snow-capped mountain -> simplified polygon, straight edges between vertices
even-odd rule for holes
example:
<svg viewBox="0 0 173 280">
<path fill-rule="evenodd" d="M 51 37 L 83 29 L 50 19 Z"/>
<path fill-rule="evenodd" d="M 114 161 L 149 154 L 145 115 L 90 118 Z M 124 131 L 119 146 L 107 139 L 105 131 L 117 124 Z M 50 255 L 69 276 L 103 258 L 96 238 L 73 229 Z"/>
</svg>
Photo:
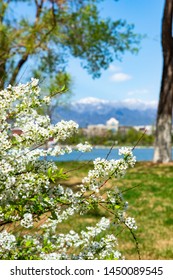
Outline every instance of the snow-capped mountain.
<svg viewBox="0 0 173 280">
<path fill-rule="evenodd" d="M 137 99 L 128 99 L 121 101 L 111 101 L 92 97 L 88 97 L 77 101 L 74 101 L 67 105 L 63 107 L 57 107 L 53 115 L 54 123 L 61 119 L 69 120 L 71 119 L 77 122 L 81 127 L 85 127 L 90 124 L 105 124 L 107 120 L 113 117 L 117 119 L 121 125 L 151 125 L 155 123 L 156 116 L 157 102 L 155 101 L 150 101 L 148 102 Z"/>
</svg>

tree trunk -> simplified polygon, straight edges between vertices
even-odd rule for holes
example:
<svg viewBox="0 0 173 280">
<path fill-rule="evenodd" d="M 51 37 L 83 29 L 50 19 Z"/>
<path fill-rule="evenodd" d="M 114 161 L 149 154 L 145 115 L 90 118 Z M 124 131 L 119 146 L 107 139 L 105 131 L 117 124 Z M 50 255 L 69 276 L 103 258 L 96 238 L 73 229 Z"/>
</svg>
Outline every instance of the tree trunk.
<svg viewBox="0 0 173 280">
<path fill-rule="evenodd" d="M 159 102 L 157 116 L 156 128 L 154 157 L 153 160 L 155 162 L 161 162 L 163 163 L 170 162 L 172 158 L 171 154 L 172 146 L 171 140 L 172 122 L 172 117 L 173 95 L 173 45 L 172 30 L 173 8 L 173 0 L 165 0 L 164 14 L 162 21 L 162 40 L 163 62 L 163 68 Z"/>
<path fill-rule="evenodd" d="M 0 90 L 4 89 L 5 82 L 6 76 L 6 71 L 5 64 L 2 60 L 2 63 L 0 60 Z"/>
<path fill-rule="evenodd" d="M 10 80 L 9 84 L 14 85 L 14 84 L 16 81 L 16 79 L 22 67 L 26 62 L 28 59 L 28 54 L 25 54 L 19 61 L 17 65 L 12 74 L 12 76 Z"/>
</svg>

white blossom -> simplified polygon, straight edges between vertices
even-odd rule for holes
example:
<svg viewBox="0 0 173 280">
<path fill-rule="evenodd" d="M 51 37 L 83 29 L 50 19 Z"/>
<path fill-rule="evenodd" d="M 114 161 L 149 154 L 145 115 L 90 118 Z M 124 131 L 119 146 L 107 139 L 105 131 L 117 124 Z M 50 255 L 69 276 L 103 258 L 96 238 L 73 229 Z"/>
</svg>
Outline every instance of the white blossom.
<svg viewBox="0 0 173 280">
<path fill-rule="evenodd" d="M 47 161 L 47 156 L 57 156 L 71 153 L 74 149 L 82 152 L 91 151 L 92 147 L 86 142 L 83 144 L 80 143 L 74 147 L 60 144 L 75 133 L 77 132 L 79 125 L 73 121 L 68 121 L 62 120 L 56 124 L 52 124 L 48 116 L 41 115 L 37 109 L 44 104 L 49 104 L 50 100 L 49 95 L 41 99 L 39 84 L 37 79 L 32 78 L 30 82 L 13 86 L 9 85 L 6 89 L 0 91 L 0 206 L 0 226 L 9 223 L 19 224 L 29 233 L 25 234 L 16 230 L 9 232 L 6 230 L 0 231 L 0 259 L 21 259 L 22 257 L 30 259 L 57 260 L 69 259 L 80 260 L 104 259 L 108 258 L 121 259 L 121 254 L 117 249 L 117 239 L 113 234 L 109 234 L 110 227 L 112 223 L 110 219 L 103 217 L 94 225 L 83 228 L 77 233 L 73 228 L 75 225 L 75 219 L 69 232 L 65 233 L 60 232 L 60 224 L 72 216 L 86 213 L 96 205 L 103 205 L 111 208 L 118 220 L 113 223 L 116 231 L 116 224 L 125 223 L 128 228 L 133 229 L 137 228 L 134 218 L 129 217 L 125 218 L 125 212 L 127 208 L 127 202 L 124 202 L 122 196 L 117 188 L 110 190 L 104 189 L 104 194 L 101 193 L 105 182 L 113 178 L 119 178 L 124 176 L 128 168 L 134 166 L 136 160 L 130 148 L 121 148 L 119 154 L 123 156 L 121 159 L 114 159 L 110 160 L 97 158 L 93 161 L 93 167 L 83 179 L 81 184 L 77 185 L 77 190 L 63 185 L 63 180 L 66 176 L 67 172 L 59 168 L 57 163 Z M 51 216 L 46 219 L 42 226 L 38 227 L 38 232 L 32 229 L 34 225 L 46 213 Z M 44 148 L 53 137 L 53 145 L 47 149 Z M 14 129 L 19 129 L 20 133 L 14 133 Z"/>
<path fill-rule="evenodd" d="M 127 217 L 125 220 L 125 222 L 126 226 L 130 228 L 131 229 L 132 229 L 136 230 L 137 228 L 137 226 L 134 218 L 130 217 Z"/>
<path fill-rule="evenodd" d="M 77 150 L 81 152 L 90 152 L 92 150 L 92 146 L 87 142 L 85 142 L 85 144 L 80 143 L 76 145 Z"/>
<path fill-rule="evenodd" d="M 16 239 L 14 235 L 10 234 L 5 230 L 1 232 L 0 233 L 0 252 L 5 251 L 3 250 L 8 250 L 8 251 L 14 248 L 16 244 Z"/>
<path fill-rule="evenodd" d="M 24 217 L 21 221 L 21 225 L 26 228 L 29 228 L 33 226 L 33 221 L 32 214 L 28 213 L 26 213 L 25 212 Z"/>
</svg>

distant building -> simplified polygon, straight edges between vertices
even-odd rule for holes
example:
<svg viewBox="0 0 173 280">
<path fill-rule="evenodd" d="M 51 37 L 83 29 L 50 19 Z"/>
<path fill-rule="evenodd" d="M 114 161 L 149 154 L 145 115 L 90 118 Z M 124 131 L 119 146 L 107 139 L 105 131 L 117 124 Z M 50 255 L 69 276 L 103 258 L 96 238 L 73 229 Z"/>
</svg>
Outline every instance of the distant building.
<svg viewBox="0 0 173 280">
<path fill-rule="evenodd" d="M 155 126 L 149 125 L 145 125 L 143 126 L 134 126 L 133 128 L 138 131 L 144 132 L 144 130 L 147 135 L 152 135 L 153 134 L 155 130 Z"/>
<path fill-rule="evenodd" d="M 97 124 L 99 125 L 88 125 L 87 129 L 85 129 L 85 131 L 88 137 L 89 135 L 89 137 L 96 136 L 105 136 L 107 132 L 107 130 L 106 126 L 102 124 Z"/>
<path fill-rule="evenodd" d="M 110 118 L 106 123 L 106 127 L 108 130 L 112 130 L 113 132 L 117 132 L 119 127 L 119 121 L 118 120 L 114 118 Z"/>
<path fill-rule="evenodd" d="M 120 126 L 118 120 L 112 117 L 108 120 L 107 120 L 105 125 L 103 124 L 93 125 L 89 125 L 85 128 L 82 129 L 82 130 L 84 134 L 85 135 L 89 137 L 96 136 L 106 136 L 108 131 L 116 132 L 120 132 L 123 135 L 127 134 L 129 130 L 133 129 L 137 131 L 143 132 L 146 131 L 145 133 L 148 135 L 153 135 L 153 134 L 155 131 L 155 126 L 151 125 L 145 125 L 127 126 Z"/>
<path fill-rule="evenodd" d="M 133 129 L 133 126 L 119 126 L 118 132 L 119 131 L 122 135 L 126 135 L 130 129 Z"/>
<path fill-rule="evenodd" d="M 83 131 L 85 135 L 90 137 L 95 136 L 105 136 L 107 134 L 108 130 L 110 130 L 114 132 L 117 132 L 119 127 L 119 121 L 114 118 L 110 118 L 106 123 L 106 125 L 102 124 L 94 125 L 88 125 L 87 128 L 83 129 Z"/>
</svg>

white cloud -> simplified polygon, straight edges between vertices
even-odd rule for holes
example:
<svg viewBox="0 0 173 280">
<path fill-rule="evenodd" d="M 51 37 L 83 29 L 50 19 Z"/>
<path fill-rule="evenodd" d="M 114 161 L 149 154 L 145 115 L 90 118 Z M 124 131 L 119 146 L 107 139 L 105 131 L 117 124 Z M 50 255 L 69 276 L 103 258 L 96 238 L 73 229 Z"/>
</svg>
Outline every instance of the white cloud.
<svg viewBox="0 0 173 280">
<path fill-rule="evenodd" d="M 120 73 L 116 73 L 111 76 L 110 79 L 111 81 L 116 82 L 123 82 L 129 80 L 133 79 L 131 78 L 133 77 L 129 75 L 121 72 Z"/>
<path fill-rule="evenodd" d="M 116 66 L 112 64 L 111 63 L 108 69 L 110 72 L 114 72 L 121 71 L 121 68 Z"/>
<path fill-rule="evenodd" d="M 130 109 L 138 109 L 142 110 L 149 109 L 156 109 L 157 107 L 158 102 L 155 100 L 145 101 L 140 99 L 134 98 L 128 98 L 130 99 L 125 99 L 119 102 L 119 106 L 121 107 L 123 106 Z"/>
<path fill-rule="evenodd" d="M 103 99 L 92 97 L 85 97 L 87 98 L 83 98 L 77 101 L 72 102 L 72 104 L 79 104 L 77 103 L 86 105 L 89 104 L 98 104 L 108 102 L 108 101 Z"/>
<path fill-rule="evenodd" d="M 77 106 L 79 111 L 80 106 L 87 106 L 88 108 L 88 110 L 92 108 L 92 106 L 97 106 L 97 108 L 99 108 L 98 106 L 107 106 L 108 109 L 110 107 L 108 106 L 115 108 L 120 108 L 137 109 L 143 111 L 141 110 L 152 109 L 156 109 L 157 107 L 158 101 L 154 100 L 143 100 L 135 98 L 131 98 L 125 99 L 119 101 L 115 100 L 110 100 L 112 101 L 97 98 L 93 97 L 88 97 L 81 99 L 72 103 L 73 106 Z"/>
<path fill-rule="evenodd" d="M 138 89 L 130 91 L 126 94 L 128 94 L 128 96 L 140 95 L 144 95 L 149 93 L 150 91 L 147 89 Z"/>
</svg>

